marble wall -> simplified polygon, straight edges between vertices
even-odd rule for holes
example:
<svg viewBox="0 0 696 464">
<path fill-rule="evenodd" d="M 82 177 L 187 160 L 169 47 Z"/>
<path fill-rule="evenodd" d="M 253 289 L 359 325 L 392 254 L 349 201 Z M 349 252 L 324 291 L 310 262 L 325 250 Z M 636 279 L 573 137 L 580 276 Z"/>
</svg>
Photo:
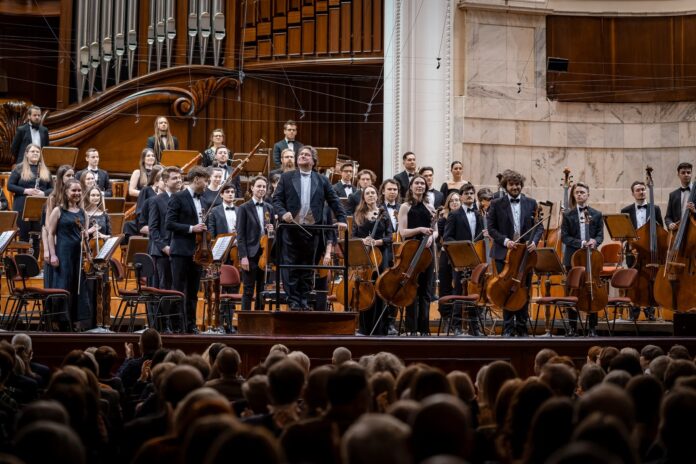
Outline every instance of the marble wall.
<svg viewBox="0 0 696 464">
<path fill-rule="evenodd" d="M 510 167 L 527 176 L 527 193 L 540 200 L 560 201 L 562 190 L 560 185 L 564 167 L 569 167 L 575 181 L 584 181 L 591 186 L 591 202 L 604 212 L 615 212 L 632 201 L 629 186 L 635 180 L 644 179 L 645 165 L 654 167 L 656 201 L 664 207 L 669 192 L 676 187 L 676 166 L 681 161 L 696 161 L 696 103 L 633 104 L 563 103 L 547 100 L 545 76 L 545 19 L 544 15 L 516 14 L 501 11 L 459 10 L 454 27 L 462 28 L 456 36 L 459 65 L 454 65 L 455 92 L 453 111 L 453 159 L 462 159 L 469 178 L 477 185 L 494 185 L 497 173 Z"/>
</svg>

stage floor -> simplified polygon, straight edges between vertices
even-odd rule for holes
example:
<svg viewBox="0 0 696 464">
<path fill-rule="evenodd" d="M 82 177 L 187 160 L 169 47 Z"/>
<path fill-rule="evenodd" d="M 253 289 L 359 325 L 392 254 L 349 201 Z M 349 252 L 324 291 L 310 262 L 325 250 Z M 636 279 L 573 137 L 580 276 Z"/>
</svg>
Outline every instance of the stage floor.
<svg viewBox="0 0 696 464">
<path fill-rule="evenodd" d="M 500 359 L 511 362 L 521 376 L 533 375 L 533 361 L 536 354 L 541 348 L 552 348 L 560 354 L 571 357 L 579 368 L 585 361 L 586 353 L 591 346 L 613 346 L 620 348 L 628 346 L 639 349 L 648 344 L 655 344 L 667 351 L 673 344 L 681 344 L 687 347 L 692 354 L 696 354 L 696 337 L 650 336 L 624 336 L 591 338 L 579 337 L 574 338 L 554 337 L 503 338 L 495 336 L 477 338 L 436 336 L 422 337 L 401 336 L 394 337 L 338 336 L 254 336 L 201 334 L 197 335 L 162 335 L 164 347 L 202 354 L 211 343 L 222 342 L 238 350 L 242 359 L 242 372 L 246 373 L 255 365 L 263 360 L 272 346 L 277 343 L 282 343 L 292 350 L 304 351 L 310 358 L 313 366 L 330 363 L 333 350 L 340 345 L 350 349 L 356 362 L 361 356 L 388 350 L 403 359 L 406 364 L 422 362 L 439 367 L 446 371 L 458 369 L 475 375 L 480 366 Z M 124 342 L 132 342 L 137 348 L 138 334 L 43 333 L 31 332 L 36 360 L 54 367 L 60 366 L 64 356 L 72 349 L 83 349 L 93 346 L 109 345 L 116 349 L 120 356 L 125 356 Z M 0 337 L 9 341 L 14 333 L 2 332 Z"/>
</svg>

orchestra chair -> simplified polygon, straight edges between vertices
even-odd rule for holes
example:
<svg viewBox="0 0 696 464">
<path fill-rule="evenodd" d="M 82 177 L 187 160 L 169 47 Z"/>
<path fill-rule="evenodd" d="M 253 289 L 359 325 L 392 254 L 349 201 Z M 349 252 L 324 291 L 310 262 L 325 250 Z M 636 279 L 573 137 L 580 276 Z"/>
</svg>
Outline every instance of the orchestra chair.
<svg viewBox="0 0 696 464">
<path fill-rule="evenodd" d="M 462 313 L 462 320 L 464 320 L 463 315 L 464 308 L 473 308 L 477 309 L 481 306 L 479 304 L 481 297 L 479 293 L 466 295 L 447 295 L 437 300 L 440 306 L 452 305 L 452 310 L 449 317 L 446 328 L 446 335 L 449 335 L 452 328 L 455 310 Z M 475 266 L 470 277 L 470 281 L 481 288 L 483 284 L 488 264 L 484 262 Z M 478 313 L 478 320 L 483 334 L 486 335 L 482 318 Z M 441 318 L 438 327 L 438 335 L 440 335 L 442 326 L 443 318 Z M 468 319 L 470 324 L 472 321 Z M 462 286 L 464 287 L 464 281 Z"/>
<path fill-rule="evenodd" d="M 38 262 L 33 256 L 26 254 L 19 254 L 13 257 L 6 256 L 3 260 L 9 292 L 6 310 L 2 318 L 7 320 L 6 330 L 15 331 L 23 311 L 25 326 L 27 330 L 31 327 L 31 321 L 38 312 L 39 320 L 37 331 L 45 327 L 47 331 L 52 332 L 53 316 L 65 315 L 67 319 L 67 326 L 69 331 L 73 330 L 69 310 L 70 292 L 64 289 L 33 287 L 27 286 L 27 280 L 38 276 L 41 272 Z M 31 310 L 27 309 L 31 303 Z"/>
<path fill-rule="evenodd" d="M 622 247 L 621 243 L 612 242 L 606 243 L 600 246 L 599 250 L 602 254 L 604 263 L 600 275 L 601 279 L 609 280 L 614 274 L 618 270 L 622 268 Z"/>
<path fill-rule="evenodd" d="M 220 270 L 220 283 L 221 291 L 219 301 L 219 310 L 223 316 L 223 321 L 219 321 L 222 325 L 226 319 L 230 330 L 233 326 L 233 315 L 232 310 L 238 303 L 241 307 L 242 293 L 224 293 L 224 288 L 239 286 L 241 282 L 240 274 L 237 268 L 232 265 L 221 265 Z"/>
<path fill-rule="evenodd" d="M 0 211 L 0 231 L 5 231 L 15 229 L 19 213 L 15 211 Z M 15 239 L 8 245 L 7 252 L 16 253 L 25 253 L 32 248 L 28 242 L 20 241 L 16 236 Z"/>
<path fill-rule="evenodd" d="M 148 237 L 136 236 L 131 236 L 127 244 L 125 253 L 122 253 L 123 263 L 125 266 L 125 281 L 124 285 L 127 287 L 129 278 L 134 269 L 134 258 L 137 253 L 146 253 L 148 249 L 148 245 L 149 241 Z"/>
<path fill-rule="evenodd" d="M 119 332 L 121 328 L 127 312 L 129 316 L 129 328 L 132 332 L 137 316 L 144 316 L 147 318 L 148 315 L 146 310 L 141 313 L 137 313 L 138 307 L 140 303 L 140 296 L 136 289 L 129 290 L 119 286 L 119 282 L 125 282 L 126 278 L 126 272 L 121 262 L 115 258 L 110 259 L 111 278 L 114 283 L 114 287 L 119 298 L 120 302 L 111 326 L 111 330 L 115 332 Z"/>
<path fill-rule="evenodd" d="M 638 270 L 634 268 L 627 268 L 625 269 L 618 269 L 612 276 L 610 286 L 620 291 L 621 296 L 608 298 L 607 309 L 605 309 L 605 314 L 609 307 L 614 307 L 614 314 L 612 328 L 610 332 L 614 331 L 618 312 L 620 307 L 622 314 L 624 309 L 628 308 L 630 310 L 634 305 L 630 298 L 626 296 L 629 289 L 633 288 L 637 281 L 638 274 Z M 633 320 L 636 335 L 639 335 L 639 331 L 637 318 Z"/>
<path fill-rule="evenodd" d="M 565 296 L 546 296 L 535 299 L 531 302 L 541 306 L 546 305 L 553 308 L 551 324 L 551 330 L 548 335 L 553 337 L 553 329 L 556 319 L 556 315 L 564 309 L 577 309 L 578 296 L 571 296 L 571 293 L 580 289 L 584 283 L 585 279 L 585 268 L 581 266 L 575 266 L 570 269 L 566 275 L 565 289 Z M 534 322 L 534 329 L 533 333 L 535 333 L 538 325 L 540 311 L 538 311 Z M 568 326 L 565 319 L 561 319 L 566 333 L 568 330 Z M 582 320 L 579 316 L 578 318 L 582 326 Z"/>
</svg>

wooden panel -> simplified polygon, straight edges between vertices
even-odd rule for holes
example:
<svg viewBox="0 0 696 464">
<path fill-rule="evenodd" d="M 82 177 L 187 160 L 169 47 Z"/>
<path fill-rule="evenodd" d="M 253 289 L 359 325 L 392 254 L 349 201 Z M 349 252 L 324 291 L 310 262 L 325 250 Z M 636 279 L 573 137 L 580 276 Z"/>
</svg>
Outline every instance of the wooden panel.
<svg viewBox="0 0 696 464">
<path fill-rule="evenodd" d="M 372 52 L 372 16 L 373 12 L 372 7 L 372 0 L 363 0 L 363 6 L 362 29 L 363 34 L 362 43 L 362 52 Z M 375 0 L 375 2 L 380 2 L 380 0 Z"/>
<path fill-rule="evenodd" d="M 330 8 L 329 13 L 329 53 L 338 53 L 340 49 L 339 50 L 340 26 L 340 8 Z"/>
<path fill-rule="evenodd" d="M 271 39 L 263 39 L 258 41 L 258 58 L 267 58 L 272 56 L 272 48 Z"/>
<path fill-rule="evenodd" d="M 328 51 L 328 14 L 318 14 L 316 17 L 316 32 L 315 36 L 316 46 L 316 53 L 321 55 L 322 54 L 326 54 Z"/>
<path fill-rule="evenodd" d="M 271 23 L 269 22 L 259 22 L 261 23 L 257 23 L 256 29 L 256 33 L 258 37 L 267 37 L 271 35 Z"/>
<path fill-rule="evenodd" d="M 301 20 L 301 15 L 300 11 L 292 11 L 288 12 L 287 20 L 288 24 L 299 24 Z"/>
<path fill-rule="evenodd" d="M 310 18 L 314 16 L 314 6 L 303 6 L 302 9 L 302 17 L 305 18 Z"/>
<path fill-rule="evenodd" d="M 278 16 L 273 18 L 273 31 L 278 31 L 285 30 L 287 26 L 287 18 L 284 16 Z"/>
<path fill-rule="evenodd" d="M 329 0 L 329 6 L 339 6 L 341 2 L 339 1 L 341 0 Z"/>
<path fill-rule="evenodd" d="M 287 8 L 286 0 L 275 0 L 274 5 L 274 16 L 285 16 L 286 14 L 286 6 Z"/>
<path fill-rule="evenodd" d="M 257 47 L 255 46 L 245 46 L 244 49 L 244 58 L 247 59 L 251 59 L 256 58 L 257 54 Z"/>
<path fill-rule="evenodd" d="M 352 48 L 353 52 L 357 53 L 362 52 L 362 16 L 363 0 L 353 0 L 352 34 Z"/>
<path fill-rule="evenodd" d="M 317 13 L 323 13 L 328 12 L 328 1 L 326 0 L 317 0 L 315 8 Z"/>
<path fill-rule="evenodd" d="M 315 20 L 304 20 L 302 27 L 302 53 L 306 55 L 310 54 L 314 54 L 315 48 Z"/>
<path fill-rule="evenodd" d="M 287 49 L 287 36 L 285 32 L 280 33 L 274 33 L 273 38 L 273 52 L 274 56 L 279 57 L 286 56 L 287 52 L 286 47 Z"/>
<path fill-rule="evenodd" d="M 244 28 L 243 33 L 243 42 L 246 43 L 253 43 L 256 41 L 257 35 L 257 31 L 255 27 L 247 27 L 249 28 Z"/>
<path fill-rule="evenodd" d="M 271 18 L 271 0 L 257 0 L 258 12 L 258 21 L 269 21 Z"/>
<path fill-rule="evenodd" d="M 288 56 L 296 56 L 301 54 L 301 28 L 298 26 L 288 27 Z"/>
<path fill-rule="evenodd" d="M 340 45 L 340 49 L 342 53 L 349 53 L 351 50 L 351 3 L 345 1 L 341 3 L 340 9 L 341 15 L 340 38 L 341 36 Z"/>
<path fill-rule="evenodd" d="M 358 312 L 345 312 L 311 311 L 307 312 L 273 311 L 246 311 L 238 313 L 238 334 L 243 335 L 297 335 L 301 334 L 310 335 L 355 335 Z"/>
<path fill-rule="evenodd" d="M 382 14 L 383 0 L 372 0 L 373 2 L 372 25 L 373 23 L 372 36 L 372 51 L 377 52 L 382 51 L 382 45 L 383 41 L 382 32 Z"/>
<path fill-rule="evenodd" d="M 293 10 L 300 10 L 301 6 L 301 0 L 288 0 L 288 11 Z"/>
</svg>

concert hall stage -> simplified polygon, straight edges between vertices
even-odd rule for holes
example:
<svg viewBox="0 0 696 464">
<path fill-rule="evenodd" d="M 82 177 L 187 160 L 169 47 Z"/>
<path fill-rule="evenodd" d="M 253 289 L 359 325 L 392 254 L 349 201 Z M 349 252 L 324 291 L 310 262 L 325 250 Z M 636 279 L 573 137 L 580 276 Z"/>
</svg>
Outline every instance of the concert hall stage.
<svg viewBox="0 0 696 464">
<path fill-rule="evenodd" d="M 246 373 L 252 367 L 264 359 L 272 345 L 280 342 L 293 350 L 301 350 L 309 356 L 313 366 L 330 363 L 334 348 L 344 346 L 350 349 L 356 361 L 363 355 L 386 351 L 394 353 L 407 363 L 424 362 L 448 371 L 456 369 L 467 371 L 474 375 L 481 365 L 500 359 L 510 361 L 522 376 L 532 375 L 534 355 L 542 348 L 552 348 L 562 355 L 570 356 L 579 367 L 584 362 L 587 351 L 592 345 L 621 347 L 630 346 L 639 349 L 648 344 L 655 344 L 667 350 L 674 344 L 681 344 L 687 347 L 692 354 L 696 354 L 696 337 L 650 336 L 624 336 L 591 338 L 537 337 L 504 339 L 494 336 L 481 338 L 432 336 L 428 337 L 302 336 L 275 336 L 201 335 L 163 335 L 163 345 L 168 348 L 178 348 L 187 353 L 203 353 L 210 343 L 222 342 L 238 350 L 242 358 L 242 372 Z M 60 365 L 62 358 L 72 349 L 84 349 L 91 346 L 110 345 L 116 349 L 120 356 L 124 355 L 124 342 L 131 342 L 137 347 L 138 334 L 76 334 L 31 332 L 36 360 L 52 366 Z M 9 341 L 13 333 L 3 332 L 0 337 Z"/>
</svg>

